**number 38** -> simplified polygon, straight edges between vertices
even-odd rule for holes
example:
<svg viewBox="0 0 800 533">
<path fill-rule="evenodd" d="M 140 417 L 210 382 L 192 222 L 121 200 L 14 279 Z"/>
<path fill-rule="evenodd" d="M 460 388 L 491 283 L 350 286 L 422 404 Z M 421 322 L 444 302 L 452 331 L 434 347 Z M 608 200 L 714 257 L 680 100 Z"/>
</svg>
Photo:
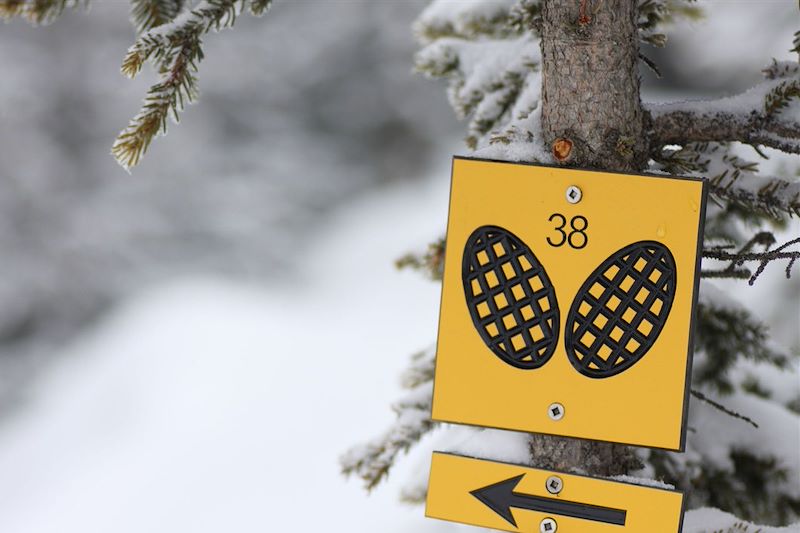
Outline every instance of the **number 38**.
<svg viewBox="0 0 800 533">
<path fill-rule="evenodd" d="M 579 215 L 572 217 L 569 221 L 569 231 L 565 231 L 567 224 L 567 218 L 563 215 L 559 213 L 554 213 L 549 217 L 548 221 L 557 223 L 556 227 L 552 228 L 559 234 L 553 239 L 547 236 L 547 241 L 551 246 L 558 247 L 568 244 L 572 249 L 583 249 L 588 243 L 588 237 L 586 230 L 588 227 L 588 220 L 583 216 Z"/>
</svg>

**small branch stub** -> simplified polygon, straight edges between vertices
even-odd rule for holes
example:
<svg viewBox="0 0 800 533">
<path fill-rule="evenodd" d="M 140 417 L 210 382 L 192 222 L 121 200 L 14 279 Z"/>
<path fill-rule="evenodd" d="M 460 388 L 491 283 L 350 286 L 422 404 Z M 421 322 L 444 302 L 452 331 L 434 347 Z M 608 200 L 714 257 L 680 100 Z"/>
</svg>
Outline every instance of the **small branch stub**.
<svg viewBox="0 0 800 533">
<path fill-rule="evenodd" d="M 552 149 L 553 155 L 557 161 L 561 162 L 565 162 L 569 159 L 572 152 L 573 145 L 572 141 L 566 138 L 557 138 L 553 144 Z"/>
</svg>

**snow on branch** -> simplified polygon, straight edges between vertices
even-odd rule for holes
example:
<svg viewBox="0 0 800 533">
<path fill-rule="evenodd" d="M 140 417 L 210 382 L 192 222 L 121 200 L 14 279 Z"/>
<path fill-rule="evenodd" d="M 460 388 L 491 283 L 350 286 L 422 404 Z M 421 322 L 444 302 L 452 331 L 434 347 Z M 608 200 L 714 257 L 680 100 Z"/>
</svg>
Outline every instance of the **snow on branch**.
<svg viewBox="0 0 800 533">
<path fill-rule="evenodd" d="M 184 7 L 185 0 L 131 0 L 131 21 L 139 34 L 172 21 Z"/>
<path fill-rule="evenodd" d="M 250 12 L 255 15 L 264 14 L 272 0 L 203 0 L 197 6 L 178 15 L 170 21 L 150 29 L 138 37 L 124 59 L 121 70 L 124 75 L 133 78 L 139 73 L 146 62 L 151 61 L 161 77 L 160 81 L 151 87 L 146 95 L 142 109 L 119 134 L 111 149 L 112 154 L 124 168 L 129 169 L 137 164 L 155 137 L 166 132 L 168 119 L 171 115 L 176 122 L 186 103 L 194 102 L 198 95 L 196 73 L 199 63 L 203 58 L 202 37 L 209 32 L 231 27 L 242 10 L 249 6 Z M 134 4 L 133 18 L 138 27 L 144 28 L 153 23 L 159 17 L 166 15 L 164 1 L 150 0 L 139 2 L 139 8 Z M 158 15 L 152 14 L 156 4 L 161 5 Z"/>
<path fill-rule="evenodd" d="M 655 162 L 654 169 L 674 174 L 690 174 L 708 179 L 712 197 L 717 203 L 724 202 L 732 203 L 752 213 L 761 213 L 777 220 L 796 215 L 800 216 L 800 182 L 787 180 L 776 177 L 766 177 L 758 174 L 758 163 L 744 159 L 735 153 L 733 147 L 725 143 L 688 143 L 679 148 L 665 147 L 660 153 L 653 156 Z"/>
<path fill-rule="evenodd" d="M 637 8 L 637 26 L 641 42 L 657 47 L 662 47 L 666 45 L 667 37 L 663 32 L 664 26 L 673 22 L 678 18 L 686 18 L 692 20 L 696 20 L 702 17 L 702 11 L 693 0 L 639 0 Z"/>
<path fill-rule="evenodd" d="M 704 277 L 715 277 L 719 278 L 730 277 L 749 277 L 748 282 L 751 286 L 763 272 L 767 265 L 772 262 L 782 260 L 786 261 L 785 273 L 788 280 L 791 276 L 791 272 L 794 265 L 800 257 L 800 238 L 792 239 L 775 248 L 768 248 L 775 243 L 774 235 L 769 232 L 761 232 L 754 236 L 740 251 L 732 252 L 721 247 L 707 249 L 703 249 L 703 257 L 730 263 L 726 269 L 715 271 L 704 271 L 700 274 Z M 749 270 L 740 269 L 746 263 L 758 263 L 756 270 L 752 275 Z M 766 247 L 764 251 L 752 251 L 754 244 L 762 244 Z"/>
<path fill-rule="evenodd" d="M 512 120 L 522 115 L 527 116 L 536 107 L 538 98 L 540 51 L 537 40 L 529 34 L 511 39 L 489 39 L 475 42 L 454 38 L 442 38 L 422 49 L 415 58 L 416 69 L 432 77 L 443 77 L 449 80 L 448 94 L 451 105 L 459 118 L 470 118 L 467 142 L 473 150 L 488 133 L 502 129 Z"/>
<path fill-rule="evenodd" d="M 18 17 L 23 18 L 34 25 L 45 25 L 51 23 L 62 14 L 65 9 L 70 8 L 88 7 L 88 0 L 0 0 L 0 19 L 7 20 Z"/>
<path fill-rule="evenodd" d="M 445 239 L 442 237 L 429 244 L 426 252 L 422 253 L 408 253 L 396 260 L 395 265 L 398 269 L 410 268 L 416 270 L 424 272 L 431 280 L 441 280 L 443 276 L 445 245 Z"/>
<path fill-rule="evenodd" d="M 796 215 L 800 216 L 800 182 L 791 182 L 775 177 L 763 177 L 745 173 L 736 178 L 732 174 L 711 180 L 710 193 L 720 199 L 735 203 L 753 211 L 760 211 L 768 214 L 774 218 L 781 218 L 782 214 Z"/>
<path fill-rule="evenodd" d="M 700 288 L 697 312 L 697 333 L 695 345 L 695 359 L 692 382 L 695 387 L 710 386 L 722 394 L 731 394 L 736 388 L 729 375 L 740 358 L 771 365 L 778 368 L 785 368 L 791 360 L 789 355 L 780 347 L 774 345 L 770 338 L 768 327 L 751 314 L 749 310 L 710 282 L 704 280 Z"/>
<path fill-rule="evenodd" d="M 356 475 L 364 481 L 366 489 L 370 490 L 379 484 L 388 474 L 398 455 L 407 451 L 434 427 L 431 417 L 434 358 L 433 350 L 427 350 L 414 355 L 410 366 L 403 375 L 401 382 L 405 388 L 411 389 L 409 393 L 392 407 L 397 415 L 396 421 L 382 436 L 362 445 L 352 448 L 339 459 L 344 475 Z"/>
<path fill-rule="evenodd" d="M 519 0 L 434 0 L 420 15 L 414 24 L 414 31 L 420 40 L 428 42 L 444 37 L 453 37 L 468 38 L 484 35 L 499 37 L 511 34 L 513 30 L 508 23 L 511 10 L 517 4 Z"/>
<path fill-rule="evenodd" d="M 391 467 L 400 453 L 406 452 L 424 435 L 434 427 L 430 417 L 432 392 L 432 382 L 415 388 L 409 395 L 392 406 L 397 415 L 397 420 L 384 435 L 363 445 L 354 447 L 343 455 L 340 460 L 342 471 L 345 475 L 358 475 L 365 483 L 365 487 L 370 490 L 379 484 L 388 474 Z"/>
<path fill-rule="evenodd" d="M 745 533 L 749 532 L 760 533 L 789 533 L 793 531 L 800 531 L 800 522 L 787 528 L 762 526 L 741 520 L 733 515 L 714 508 L 707 507 L 688 511 L 685 515 L 683 533 L 706 533 L 710 532 L 719 533 Z"/>
<path fill-rule="evenodd" d="M 652 117 L 652 138 L 654 148 L 659 149 L 666 145 L 682 145 L 694 142 L 716 142 L 737 141 L 748 144 L 765 146 L 789 153 L 800 154 L 800 73 L 796 65 L 787 62 L 774 64 L 764 71 L 768 79 L 740 95 L 715 100 L 645 105 Z"/>
</svg>

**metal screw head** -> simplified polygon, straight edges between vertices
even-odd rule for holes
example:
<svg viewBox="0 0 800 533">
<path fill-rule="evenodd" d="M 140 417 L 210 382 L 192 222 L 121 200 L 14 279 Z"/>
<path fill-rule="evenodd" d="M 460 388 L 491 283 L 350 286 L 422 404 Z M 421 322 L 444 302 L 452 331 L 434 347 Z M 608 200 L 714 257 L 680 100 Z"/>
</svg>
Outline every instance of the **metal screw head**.
<svg viewBox="0 0 800 533">
<path fill-rule="evenodd" d="M 561 420 L 565 414 L 565 410 L 563 405 L 557 402 L 551 404 L 548 408 L 548 415 L 552 420 L 557 421 Z"/>
<path fill-rule="evenodd" d="M 555 533 L 557 530 L 557 522 L 553 519 L 548 517 L 542 520 L 540 524 L 540 533 Z"/>
<path fill-rule="evenodd" d="M 551 494 L 559 494 L 563 489 L 564 485 L 562 479 L 557 476 L 550 476 L 546 482 L 546 487 L 547 491 Z"/>
<path fill-rule="evenodd" d="M 582 197 L 582 193 L 581 189 L 576 186 L 572 185 L 567 188 L 565 195 L 568 202 L 572 204 L 576 204 L 580 201 Z"/>
</svg>

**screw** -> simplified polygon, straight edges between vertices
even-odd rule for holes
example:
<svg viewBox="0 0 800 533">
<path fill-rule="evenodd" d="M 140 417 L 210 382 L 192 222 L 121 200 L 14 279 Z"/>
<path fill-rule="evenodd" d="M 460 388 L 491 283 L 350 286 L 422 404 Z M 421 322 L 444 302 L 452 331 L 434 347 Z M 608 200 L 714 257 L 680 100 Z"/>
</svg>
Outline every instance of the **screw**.
<svg viewBox="0 0 800 533">
<path fill-rule="evenodd" d="M 553 519 L 548 517 L 542 520 L 540 524 L 540 533 L 555 533 L 557 530 L 557 522 Z"/>
<path fill-rule="evenodd" d="M 577 204 L 582 198 L 582 193 L 581 189 L 576 186 L 572 185 L 567 188 L 566 193 L 566 199 L 569 203 L 573 204 Z"/>
<path fill-rule="evenodd" d="M 548 408 L 548 415 L 552 420 L 557 421 L 561 420 L 564 416 L 565 412 L 564 406 L 559 403 L 552 403 Z"/>
<path fill-rule="evenodd" d="M 562 479 L 557 476 L 550 476 L 546 482 L 546 488 L 548 492 L 555 495 L 560 493 L 563 489 L 563 483 Z"/>
</svg>

